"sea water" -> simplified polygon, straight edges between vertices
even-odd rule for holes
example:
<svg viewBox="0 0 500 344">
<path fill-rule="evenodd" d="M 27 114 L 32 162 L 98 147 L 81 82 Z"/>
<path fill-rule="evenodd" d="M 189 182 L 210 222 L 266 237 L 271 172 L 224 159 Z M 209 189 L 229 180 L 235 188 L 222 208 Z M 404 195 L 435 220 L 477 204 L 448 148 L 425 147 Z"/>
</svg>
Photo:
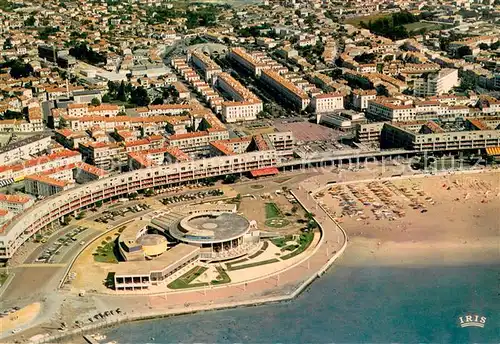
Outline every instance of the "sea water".
<svg viewBox="0 0 500 344">
<path fill-rule="evenodd" d="M 130 323 L 111 329 L 107 334 L 109 340 L 115 340 L 121 343 L 331 343 L 498 343 L 500 339 L 500 316 L 499 287 L 500 265 L 485 265 L 442 267 L 357 267 L 343 266 L 341 258 L 339 264 L 333 267 L 296 299 L 285 303 L 194 314 L 149 321 Z M 463 328 L 459 326 L 459 316 L 474 314 L 487 317 L 484 328 L 471 327 Z"/>
</svg>

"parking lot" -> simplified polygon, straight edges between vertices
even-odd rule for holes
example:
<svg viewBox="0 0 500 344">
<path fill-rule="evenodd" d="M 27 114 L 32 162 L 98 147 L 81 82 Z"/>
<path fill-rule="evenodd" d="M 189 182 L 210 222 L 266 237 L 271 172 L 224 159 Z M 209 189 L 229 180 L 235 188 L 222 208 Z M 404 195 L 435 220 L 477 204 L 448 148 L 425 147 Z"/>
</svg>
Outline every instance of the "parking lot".
<svg viewBox="0 0 500 344">
<path fill-rule="evenodd" d="M 101 215 L 95 219 L 96 222 L 105 223 L 111 222 L 115 221 L 117 217 L 124 217 L 128 213 L 135 213 L 145 211 L 151 208 L 147 203 L 141 203 L 135 205 L 118 209 L 112 210 L 108 210 L 104 211 Z"/>
<path fill-rule="evenodd" d="M 36 258 L 35 262 L 40 263 L 53 263 L 58 260 L 58 256 L 60 256 L 72 246 L 77 244 L 84 245 L 85 241 L 80 240 L 83 238 L 84 234 L 83 234 L 88 228 L 82 226 L 78 226 L 67 233 L 61 236 L 51 245 L 47 248 Z"/>
<path fill-rule="evenodd" d="M 190 201 L 191 200 L 202 199 L 206 197 L 212 197 L 221 196 L 225 193 L 222 190 L 218 189 L 211 189 L 213 190 L 200 191 L 198 192 L 188 193 L 180 195 L 176 195 L 164 198 L 160 201 L 165 205 L 180 202 Z"/>
</svg>

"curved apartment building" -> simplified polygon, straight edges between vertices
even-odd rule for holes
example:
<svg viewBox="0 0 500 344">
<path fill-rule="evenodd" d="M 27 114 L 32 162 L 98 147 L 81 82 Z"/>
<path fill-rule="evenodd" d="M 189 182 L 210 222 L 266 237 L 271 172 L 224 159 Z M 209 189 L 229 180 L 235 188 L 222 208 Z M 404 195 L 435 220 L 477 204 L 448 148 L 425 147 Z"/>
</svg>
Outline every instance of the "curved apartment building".
<svg viewBox="0 0 500 344">
<path fill-rule="evenodd" d="M 82 208 L 91 206 L 99 201 L 105 201 L 114 197 L 119 197 L 138 190 L 186 182 L 194 180 L 234 173 L 241 173 L 268 167 L 276 166 L 276 150 L 267 150 L 241 154 L 232 156 L 213 157 L 208 159 L 178 163 L 145 169 L 141 169 L 101 179 L 57 194 L 41 201 L 23 213 L 15 217 L 0 229 L 0 259 L 4 260 L 9 259 L 26 240 L 41 229 L 64 216 L 72 213 Z"/>
</svg>

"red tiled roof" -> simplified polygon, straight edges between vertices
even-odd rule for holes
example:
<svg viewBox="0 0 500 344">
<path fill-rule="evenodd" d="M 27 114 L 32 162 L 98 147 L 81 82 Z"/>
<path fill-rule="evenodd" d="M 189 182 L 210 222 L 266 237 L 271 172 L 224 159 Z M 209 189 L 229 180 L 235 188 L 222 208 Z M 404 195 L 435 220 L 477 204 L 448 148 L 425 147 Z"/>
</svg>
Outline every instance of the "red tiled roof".
<svg viewBox="0 0 500 344">
<path fill-rule="evenodd" d="M 28 202 L 31 200 L 30 198 L 26 196 L 14 195 L 0 194 L 0 201 L 3 201 L 11 203 L 21 203 L 23 204 Z"/>
<path fill-rule="evenodd" d="M 256 170 L 254 170 L 250 172 L 253 177 L 258 177 L 263 176 L 274 175 L 279 173 L 279 170 L 275 167 L 267 167 L 269 168 L 264 168 Z"/>
</svg>

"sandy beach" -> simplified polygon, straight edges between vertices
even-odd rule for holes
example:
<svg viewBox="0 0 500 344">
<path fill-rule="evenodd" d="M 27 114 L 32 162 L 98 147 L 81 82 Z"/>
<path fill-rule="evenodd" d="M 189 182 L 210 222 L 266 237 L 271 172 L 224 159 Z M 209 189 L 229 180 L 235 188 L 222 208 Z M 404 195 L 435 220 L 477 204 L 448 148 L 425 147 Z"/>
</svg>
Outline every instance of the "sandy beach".
<svg viewBox="0 0 500 344">
<path fill-rule="evenodd" d="M 500 261 L 499 245 L 500 217 L 500 175 L 494 172 L 475 175 L 453 175 L 393 181 L 389 183 L 378 182 L 336 186 L 318 198 L 337 218 L 350 237 L 348 249 L 357 254 L 342 262 L 348 265 L 393 265 L 410 266 L 484 264 Z M 340 205 L 344 201 L 343 196 L 352 201 L 353 214 L 345 214 L 345 208 Z M 385 210 L 379 212 L 373 208 L 374 204 Z M 339 192 L 344 194 L 339 197 Z"/>
</svg>

